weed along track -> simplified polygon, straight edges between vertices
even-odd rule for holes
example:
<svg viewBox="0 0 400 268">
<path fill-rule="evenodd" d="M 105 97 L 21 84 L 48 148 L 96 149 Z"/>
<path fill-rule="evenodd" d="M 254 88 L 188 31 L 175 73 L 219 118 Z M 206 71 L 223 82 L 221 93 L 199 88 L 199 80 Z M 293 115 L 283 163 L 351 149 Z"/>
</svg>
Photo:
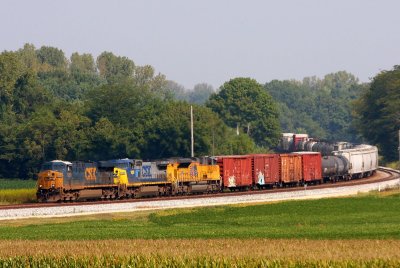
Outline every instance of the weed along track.
<svg viewBox="0 0 400 268">
<path fill-rule="evenodd" d="M 296 188 L 285 188 L 244 192 L 233 192 L 208 195 L 197 195 L 135 199 L 94 202 L 72 203 L 53 203 L 29 204 L 0 207 L 0 220 L 37 217 L 61 217 L 66 216 L 104 213 L 138 211 L 208 206 L 214 206 L 231 204 L 250 203 L 269 202 L 296 199 L 311 199 L 329 197 L 354 195 L 360 192 L 367 192 L 375 190 L 382 190 L 386 188 L 399 186 L 399 171 L 381 168 L 376 174 L 368 179 L 358 180 L 329 184 L 308 186 L 302 189 Z"/>
</svg>

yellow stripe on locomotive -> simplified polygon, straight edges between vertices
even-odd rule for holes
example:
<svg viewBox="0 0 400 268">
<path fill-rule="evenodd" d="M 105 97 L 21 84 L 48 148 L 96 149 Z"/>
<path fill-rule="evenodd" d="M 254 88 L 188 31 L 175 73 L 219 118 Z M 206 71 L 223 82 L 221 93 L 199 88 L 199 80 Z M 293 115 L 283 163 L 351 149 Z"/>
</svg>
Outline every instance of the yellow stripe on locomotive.
<svg viewBox="0 0 400 268">
<path fill-rule="evenodd" d="M 182 163 L 173 163 L 168 165 L 166 170 L 167 174 L 167 180 L 170 182 L 190 182 L 211 181 L 220 181 L 219 166 L 217 165 L 204 165 L 197 162 L 184 162 Z"/>
<path fill-rule="evenodd" d="M 128 185 L 128 178 L 127 171 L 125 169 L 119 168 L 114 168 L 114 184 L 127 185 Z"/>
</svg>

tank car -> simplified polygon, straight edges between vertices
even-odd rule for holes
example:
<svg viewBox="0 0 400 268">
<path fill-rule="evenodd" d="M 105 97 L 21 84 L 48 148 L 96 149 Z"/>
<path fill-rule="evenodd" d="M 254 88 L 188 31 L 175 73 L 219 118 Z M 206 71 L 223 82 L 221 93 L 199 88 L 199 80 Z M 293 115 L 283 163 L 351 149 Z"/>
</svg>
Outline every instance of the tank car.
<svg viewBox="0 0 400 268">
<path fill-rule="evenodd" d="M 333 149 L 334 151 L 334 146 L 331 144 L 323 142 L 318 142 L 312 145 L 312 151 L 316 152 L 320 152 L 322 156 L 332 155 Z"/>
<path fill-rule="evenodd" d="M 348 159 L 342 156 L 323 156 L 322 159 L 322 175 L 325 182 L 328 181 L 334 182 L 340 180 L 345 180 L 349 178 L 348 172 L 349 166 L 349 164 Z"/>
</svg>

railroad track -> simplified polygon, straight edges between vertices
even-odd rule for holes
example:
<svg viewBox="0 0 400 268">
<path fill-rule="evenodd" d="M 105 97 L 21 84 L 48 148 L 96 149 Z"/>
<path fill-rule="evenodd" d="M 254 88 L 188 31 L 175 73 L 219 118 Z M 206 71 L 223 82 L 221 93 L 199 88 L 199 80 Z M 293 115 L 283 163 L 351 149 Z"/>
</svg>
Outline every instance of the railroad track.
<svg viewBox="0 0 400 268">
<path fill-rule="evenodd" d="M 36 203 L 13 205 L 4 205 L 0 206 L 0 219 L 1 217 L 1 212 L 18 210 L 29 209 L 51 208 L 58 209 L 56 208 L 81 207 L 83 208 L 98 205 L 103 205 L 110 206 L 108 205 L 131 204 L 137 203 L 139 204 L 148 203 L 168 201 L 175 202 L 182 202 L 186 200 L 196 200 L 227 197 L 235 198 L 236 196 L 239 200 L 241 196 L 251 196 L 269 194 L 273 194 L 277 195 L 281 194 L 286 196 L 291 193 L 310 191 L 315 190 L 340 188 L 352 186 L 382 183 L 400 178 L 400 171 L 391 169 L 390 168 L 380 167 L 375 175 L 368 178 L 333 183 L 329 183 L 318 185 L 309 185 L 305 187 L 276 188 L 272 189 L 247 191 L 243 192 L 229 192 L 212 194 L 190 195 L 167 197 L 157 197 L 134 199 L 111 200 L 103 201 L 89 201 L 81 202 L 59 203 Z"/>
</svg>

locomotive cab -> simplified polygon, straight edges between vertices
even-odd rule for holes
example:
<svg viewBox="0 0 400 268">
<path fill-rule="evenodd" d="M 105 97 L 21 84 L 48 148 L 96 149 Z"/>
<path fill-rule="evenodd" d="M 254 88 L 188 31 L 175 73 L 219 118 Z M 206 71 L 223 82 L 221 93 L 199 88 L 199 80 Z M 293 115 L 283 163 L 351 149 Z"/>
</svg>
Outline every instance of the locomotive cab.
<svg viewBox="0 0 400 268">
<path fill-rule="evenodd" d="M 41 198 L 47 198 L 51 195 L 55 195 L 55 194 L 59 193 L 63 186 L 64 180 L 72 177 L 72 163 L 67 161 L 53 160 L 54 161 L 47 162 L 43 164 L 40 171 L 38 175 L 37 190 L 37 195 L 38 199 Z"/>
</svg>

